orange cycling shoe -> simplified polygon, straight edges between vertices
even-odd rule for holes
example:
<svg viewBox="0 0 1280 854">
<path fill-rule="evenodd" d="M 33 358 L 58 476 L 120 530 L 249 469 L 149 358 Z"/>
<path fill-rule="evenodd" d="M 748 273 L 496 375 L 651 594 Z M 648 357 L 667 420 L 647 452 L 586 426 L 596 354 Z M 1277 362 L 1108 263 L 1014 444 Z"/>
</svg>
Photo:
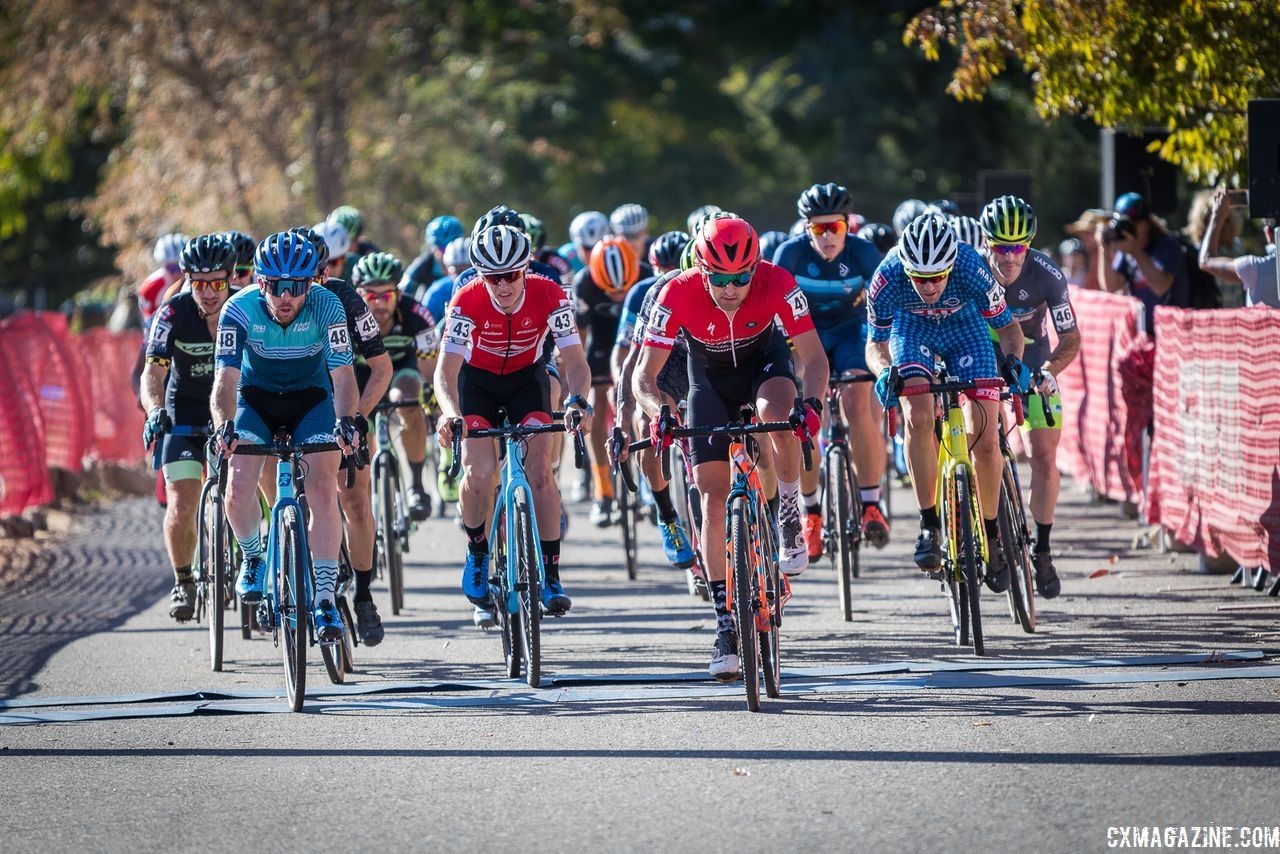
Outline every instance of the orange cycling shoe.
<svg viewBox="0 0 1280 854">
<path fill-rule="evenodd" d="M 882 549 L 886 546 L 889 536 L 889 525 L 878 507 L 874 505 L 869 505 L 864 507 L 862 518 L 862 526 L 865 538 L 877 549 Z"/>
<path fill-rule="evenodd" d="M 823 537 L 822 533 L 823 519 L 821 513 L 809 513 L 805 515 L 803 526 L 803 532 L 809 559 L 812 563 L 823 555 Z"/>
</svg>

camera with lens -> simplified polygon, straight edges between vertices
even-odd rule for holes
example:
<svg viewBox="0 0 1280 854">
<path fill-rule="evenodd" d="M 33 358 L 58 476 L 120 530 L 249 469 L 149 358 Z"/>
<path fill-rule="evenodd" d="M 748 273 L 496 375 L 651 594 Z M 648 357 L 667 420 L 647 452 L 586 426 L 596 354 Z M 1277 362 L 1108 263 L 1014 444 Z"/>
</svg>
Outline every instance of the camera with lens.
<svg viewBox="0 0 1280 854">
<path fill-rule="evenodd" d="M 1107 223 L 1103 235 L 1104 242 L 1111 243 L 1121 240 L 1136 233 L 1136 226 L 1131 218 L 1122 214 L 1113 214 Z"/>
</svg>

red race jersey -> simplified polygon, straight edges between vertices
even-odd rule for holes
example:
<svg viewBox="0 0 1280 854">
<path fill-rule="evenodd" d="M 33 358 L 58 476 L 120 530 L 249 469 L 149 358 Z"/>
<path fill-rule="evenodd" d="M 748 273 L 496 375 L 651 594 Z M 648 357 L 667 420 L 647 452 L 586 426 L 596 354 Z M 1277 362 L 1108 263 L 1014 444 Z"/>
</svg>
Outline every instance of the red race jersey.
<svg viewBox="0 0 1280 854">
<path fill-rule="evenodd" d="M 770 342 L 776 317 L 786 335 L 793 337 L 814 329 L 807 300 L 791 273 L 766 261 L 760 261 L 756 269 L 746 298 L 731 315 L 718 307 L 708 292 L 709 286 L 701 270 L 695 268 L 684 272 L 666 284 L 659 295 L 648 324 L 644 345 L 671 350 L 678 333 L 682 334 L 692 358 L 714 370 L 733 369 L 741 362 L 749 362 Z"/>
<path fill-rule="evenodd" d="M 140 311 L 144 322 L 149 320 L 163 302 L 163 295 L 169 282 L 164 269 L 160 268 L 151 273 L 139 286 L 137 292 Z"/>
<path fill-rule="evenodd" d="M 573 307 L 560 284 L 535 274 L 526 274 L 525 289 L 514 311 L 509 314 L 503 312 L 493 301 L 481 280 L 477 277 L 462 287 L 451 299 L 442 328 L 441 346 L 444 352 L 463 355 L 471 367 L 502 375 L 509 374 L 533 365 L 543 354 L 542 345 L 549 331 L 560 350 L 580 343 Z"/>
</svg>

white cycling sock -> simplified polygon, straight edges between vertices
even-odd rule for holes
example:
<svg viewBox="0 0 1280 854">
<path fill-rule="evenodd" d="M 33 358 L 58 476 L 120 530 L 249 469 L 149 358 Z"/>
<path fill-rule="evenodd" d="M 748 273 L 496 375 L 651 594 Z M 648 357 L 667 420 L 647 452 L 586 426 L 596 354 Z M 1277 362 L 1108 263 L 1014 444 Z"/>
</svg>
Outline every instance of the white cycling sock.
<svg viewBox="0 0 1280 854">
<path fill-rule="evenodd" d="M 315 581 L 314 600 L 316 604 L 324 600 L 335 601 L 335 589 L 338 576 L 338 566 L 336 561 L 328 562 L 314 561 L 314 575 Z"/>
<path fill-rule="evenodd" d="M 863 488 L 859 489 L 860 495 L 860 500 L 865 504 L 869 502 L 879 502 L 881 499 L 881 487 Z"/>
</svg>

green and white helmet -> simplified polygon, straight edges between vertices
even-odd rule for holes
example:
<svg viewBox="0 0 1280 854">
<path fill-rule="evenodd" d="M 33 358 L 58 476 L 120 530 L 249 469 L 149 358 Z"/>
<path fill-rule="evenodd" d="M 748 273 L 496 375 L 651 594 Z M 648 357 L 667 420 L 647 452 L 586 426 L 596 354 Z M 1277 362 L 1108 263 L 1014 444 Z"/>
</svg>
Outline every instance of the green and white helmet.
<svg viewBox="0 0 1280 854">
<path fill-rule="evenodd" d="M 344 227 L 353 242 L 362 234 L 364 222 L 363 216 L 359 210 L 349 205 L 343 205 L 334 209 L 327 218 L 330 222 L 336 222 Z"/>
<path fill-rule="evenodd" d="M 359 260 L 354 269 L 352 275 L 353 284 L 357 287 L 384 284 L 398 284 L 403 276 L 403 263 L 391 253 L 385 252 L 378 252 L 365 255 Z"/>
</svg>

